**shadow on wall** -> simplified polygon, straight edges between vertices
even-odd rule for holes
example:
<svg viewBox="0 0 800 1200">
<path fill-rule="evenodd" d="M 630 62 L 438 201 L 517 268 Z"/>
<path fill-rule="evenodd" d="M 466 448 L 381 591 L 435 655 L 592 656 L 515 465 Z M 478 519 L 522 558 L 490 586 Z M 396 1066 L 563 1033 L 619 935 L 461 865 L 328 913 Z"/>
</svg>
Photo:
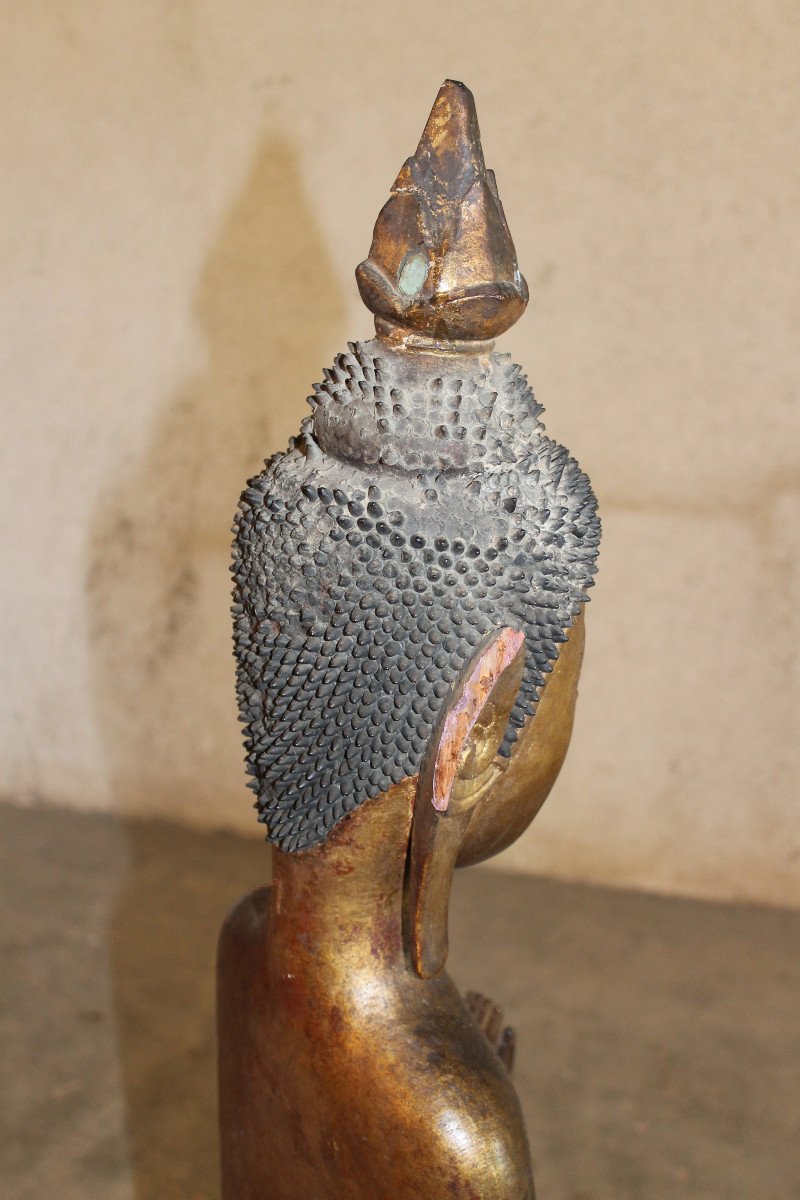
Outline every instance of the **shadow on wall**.
<svg viewBox="0 0 800 1200">
<path fill-rule="evenodd" d="M 207 345 L 208 368 L 167 402 L 144 460 L 105 496 L 94 525 L 88 586 L 97 715 L 118 812 L 183 818 L 205 809 L 215 819 L 224 793 L 230 792 L 230 805 L 247 806 L 239 731 L 235 717 L 229 609 L 230 525 L 244 481 L 258 469 L 265 454 L 284 446 L 306 412 L 305 397 L 342 333 L 344 306 L 322 243 L 316 234 L 294 157 L 284 142 L 270 137 L 260 149 L 250 175 L 210 254 L 200 282 L 195 311 Z"/>
<path fill-rule="evenodd" d="M 299 425 L 310 383 L 342 334 L 344 306 L 324 249 L 316 234 L 293 152 L 282 140 L 267 138 L 212 250 L 200 282 L 196 311 L 207 344 L 207 370 L 167 401 L 146 456 L 105 496 L 94 524 L 88 585 L 96 710 L 118 814 L 126 819 L 146 812 L 179 819 L 200 808 L 215 814 L 222 799 L 249 808 L 233 694 L 234 677 L 229 624 L 231 521 L 244 480 L 258 469 L 264 454 L 282 446 Z M 197 1064 L 206 1062 L 213 1033 L 213 942 L 224 913 L 205 914 L 214 927 L 206 931 L 207 1021 L 202 1030 L 152 1028 L 130 997 L 172 984 L 150 974 L 141 923 L 154 885 L 135 827 L 126 820 L 129 868 L 110 925 L 110 951 L 122 1077 L 126 1095 L 129 1147 L 138 1200 L 187 1200 L 185 1156 L 205 1147 L 207 1174 L 192 1163 L 190 1176 L 208 1178 L 208 1197 L 217 1196 L 214 1082 Z M 196 928 L 187 924 L 192 905 L 183 905 L 165 925 L 178 964 L 198 941 Z M 268 871 L 269 855 L 263 846 L 263 873 Z M 260 881 L 242 880 L 242 891 Z"/>
</svg>

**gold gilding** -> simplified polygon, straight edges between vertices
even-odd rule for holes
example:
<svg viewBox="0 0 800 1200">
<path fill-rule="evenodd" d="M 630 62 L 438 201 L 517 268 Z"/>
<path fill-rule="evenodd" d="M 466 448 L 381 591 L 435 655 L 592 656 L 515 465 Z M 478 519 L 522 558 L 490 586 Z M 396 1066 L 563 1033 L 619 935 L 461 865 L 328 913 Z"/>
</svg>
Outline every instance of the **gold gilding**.
<svg viewBox="0 0 800 1200">
<path fill-rule="evenodd" d="M 534 1200 L 528 1145 L 520 1106 L 506 1070 L 514 1043 L 500 1033 L 497 1007 L 476 996 L 466 1005 L 446 973 L 448 900 L 454 867 L 483 860 L 516 840 L 537 813 L 559 772 L 570 738 L 585 635 L 579 615 L 542 690 L 536 713 L 520 731 L 509 760 L 496 756 L 523 676 L 524 638 L 519 630 L 500 628 L 480 648 L 448 699 L 421 770 L 356 808 L 311 849 L 288 853 L 273 848 L 273 884 L 240 902 L 223 926 L 217 963 L 223 1200 L 443 1200 L 448 1196 L 488 1200 Z M 415 155 L 404 164 L 376 224 L 370 255 L 357 269 L 358 286 L 381 334 L 408 352 L 486 354 L 488 341 L 509 327 L 526 307 L 527 295 L 492 173 L 485 169 L 473 99 L 465 85 L 448 80 L 440 90 Z"/>
<path fill-rule="evenodd" d="M 452 1196 L 499 1200 L 525 1200 L 534 1196 L 523 1116 L 506 1069 L 444 971 L 425 981 L 411 967 L 403 940 L 403 885 L 416 781 L 410 778 L 362 806 L 334 830 L 323 845 L 292 855 L 273 850 L 273 885 L 242 900 L 223 926 L 218 960 L 218 1003 L 223 1200 L 439 1200 Z"/>
<path fill-rule="evenodd" d="M 376 223 L 369 255 L 355 273 L 363 301 L 375 315 L 378 332 L 388 336 L 421 335 L 438 341 L 491 340 L 509 328 L 523 312 L 528 298 L 527 284 L 518 269 L 515 251 L 492 172 L 485 167 L 473 94 L 461 83 L 449 80 L 441 87 L 415 154 L 403 165 Z"/>
</svg>

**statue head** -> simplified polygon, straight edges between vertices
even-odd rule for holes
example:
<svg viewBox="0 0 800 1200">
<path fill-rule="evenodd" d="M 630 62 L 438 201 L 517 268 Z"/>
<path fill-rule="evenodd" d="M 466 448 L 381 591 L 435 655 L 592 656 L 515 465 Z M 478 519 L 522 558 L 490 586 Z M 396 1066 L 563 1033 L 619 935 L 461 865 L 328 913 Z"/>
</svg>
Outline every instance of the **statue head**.
<svg viewBox="0 0 800 1200">
<path fill-rule="evenodd" d="M 516 689 L 486 709 L 462 746 L 464 779 L 506 772 L 508 805 L 523 804 L 526 784 L 509 770 L 536 723 L 537 705 L 592 583 L 599 537 L 595 500 L 587 478 L 564 448 L 546 436 L 539 406 L 520 368 L 494 349 L 492 339 L 521 315 L 528 297 L 492 175 L 484 166 L 472 96 L 461 84 L 446 82 L 439 94 L 416 155 L 406 163 L 378 220 L 369 256 L 356 272 L 362 296 L 375 315 L 377 335 L 372 341 L 351 343 L 315 387 L 298 437 L 247 484 L 236 518 L 234 552 L 234 630 L 240 712 L 257 812 L 270 840 L 291 854 L 320 844 L 349 813 L 404 779 L 420 775 L 426 754 L 470 662 L 503 628 L 517 632 L 522 647 Z"/>
</svg>

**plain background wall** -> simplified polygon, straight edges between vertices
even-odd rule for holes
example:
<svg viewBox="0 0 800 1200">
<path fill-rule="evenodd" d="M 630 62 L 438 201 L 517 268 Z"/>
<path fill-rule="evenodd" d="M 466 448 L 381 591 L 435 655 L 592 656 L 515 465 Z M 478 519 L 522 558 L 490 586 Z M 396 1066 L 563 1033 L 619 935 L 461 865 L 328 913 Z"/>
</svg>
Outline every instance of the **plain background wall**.
<svg viewBox="0 0 800 1200">
<path fill-rule="evenodd" d="M 685 893 L 800 904 L 798 672 L 798 399 L 800 300 L 800 10 L 794 0 L 614 0 L 525 3 L 269 3 L 264 0 L 37 0 L 0 9 L 3 419 L 2 785 L 10 799 L 143 813 L 257 832 L 243 782 L 227 612 L 229 525 L 243 480 L 297 428 L 310 384 L 348 339 L 371 332 L 352 278 L 395 173 L 416 142 L 442 78 L 463 78 L 476 94 L 488 164 L 494 167 L 532 299 L 526 318 L 500 344 L 521 360 L 546 411 L 548 430 L 577 454 L 594 479 L 605 526 L 600 575 L 587 616 L 589 638 L 573 749 L 542 817 L 497 864 L 569 877 Z"/>
</svg>

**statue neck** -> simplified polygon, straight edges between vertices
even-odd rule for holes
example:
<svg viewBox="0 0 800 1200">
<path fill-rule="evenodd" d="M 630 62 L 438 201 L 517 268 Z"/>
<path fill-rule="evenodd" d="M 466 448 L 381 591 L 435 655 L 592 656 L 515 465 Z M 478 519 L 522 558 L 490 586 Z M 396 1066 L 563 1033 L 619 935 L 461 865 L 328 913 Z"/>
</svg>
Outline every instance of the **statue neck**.
<svg viewBox="0 0 800 1200">
<path fill-rule="evenodd" d="M 338 825 L 324 843 L 305 852 L 286 854 L 274 848 L 270 930 L 270 954 L 279 971 L 295 971 L 327 965 L 329 969 L 345 971 L 364 955 L 384 965 L 404 966 L 402 920 L 403 886 L 416 779 L 408 779 L 363 805 Z"/>
</svg>

